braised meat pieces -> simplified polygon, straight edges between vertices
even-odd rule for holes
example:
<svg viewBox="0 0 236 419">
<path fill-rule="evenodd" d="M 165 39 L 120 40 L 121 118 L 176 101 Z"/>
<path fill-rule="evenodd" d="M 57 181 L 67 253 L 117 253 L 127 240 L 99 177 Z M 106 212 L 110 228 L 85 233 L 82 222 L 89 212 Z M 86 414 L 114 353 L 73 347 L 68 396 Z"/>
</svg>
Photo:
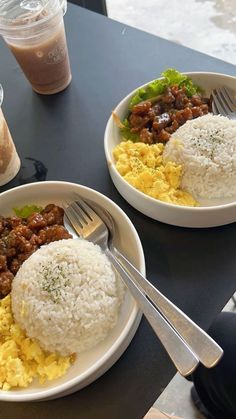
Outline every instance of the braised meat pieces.
<svg viewBox="0 0 236 419">
<path fill-rule="evenodd" d="M 192 97 L 188 97 L 184 87 L 179 89 L 176 85 L 166 89 L 165 92 L 154 100 L 146 101 L 140 103 L 134 106 L 128 118 L 132 133 L 136 133 L 140 136 L 140 141 L 149 144 L 160 142 L 167 142 L 172 134 L 182 125 L 188 120 L 202 116 L 211 111 L 210 99 L 202 97 L 200 94 L 193 95 Z"/>
<path fill-rule="evenodd" d="M 11 290 L 11 284 L 14 277 L 20 267 L 25 260 L 42 245 L 58 240 L 71 238 L 71 236 L 65 228 L 63 224 L 63 220 L 64 210 L 61 208 L 53 204 L 48 204 L 42 212 L 38 213 L 36 212 L 25 219 L 14 216 L 12 217 L 4 217 L 0 216 L 0 298 L 2 298 L 8 294 Z"/>
</svg>

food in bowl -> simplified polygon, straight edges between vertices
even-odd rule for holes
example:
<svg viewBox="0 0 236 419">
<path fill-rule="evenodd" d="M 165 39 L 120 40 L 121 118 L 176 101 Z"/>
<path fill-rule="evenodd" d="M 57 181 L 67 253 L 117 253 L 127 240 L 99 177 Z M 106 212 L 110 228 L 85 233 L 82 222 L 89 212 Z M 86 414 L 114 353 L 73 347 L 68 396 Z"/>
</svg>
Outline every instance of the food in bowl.
<svg viewBox="0 0 236 419">
<path fill-rule="evenodd" d="M 149 144 L 157 143 L 161 142 L 166 143 L 174 132 L 187 121 L 206 114 L 211 111 L 211 100 L 203 95 L 200 87 L 193 83 L 190 78 L 174 69 L 168 69 L 162 73 L 162 78 L 155 80 L 143 88 L 139 89 L 130 101 L 128 115 L 121 122 L 114 112 L 113 116 L 121 128 L 121 135 L 122 139 L 134 141 L 140 141 Z"/>
<path fill-rule="evenodd" d="M 124 286 L 114 272 L 108 260 L 100 247 L 81 239 L 73 239 L 63 224 L 63 209 L 51 203 L 45 207 L 27 206 L 15 210 L 18 216 L 8 217 L 1 217 L 1 236 L 0 259 L 2 263 L 0 274 L 1 295 L 0 306 L 0 389 L 6 390 L 27 387 L 36 377 L 42 385 L 46 381 L 61 377 L 75 360 L 77 355 L 92 348 L 105 339 L 117 321 L 124 294 Z M 6 288 L 4 280 L 4 273 L 9 273 L 10 280 Z"/>
<path fill-rule="evenodd" d="M 196 206 L 197 202 L 188 192 L 180 188 L 183 170 L 181 164 L 177 164 L 170 161 L 166 163 L 163 160 L 164 143 L 159 143 L 150 145 L 140 142 L 134 143 L 128 140 L 129 141 L 123 141 L 115 147 L 113 154 L 116 163 L 116 167 L 118 171 L 125 180 L 134 187 L 144 193 L 154 198 L 167 202 L 182 205 Z"/>
<path fill-rule="evenodd" d="M 16 216 L 8 217 L 0 216 L 0 389 L 5 391 L 14 388 L 22 388 L 26 387 L 37 377 L 42 384 L 47 380 L 52 380 L 60 377 L 64 375 L 75 358 L 74 353 L 67 356 L 62 356 L 57 353 L 50 353 L 43 350 L 40 346 L 37 340 L 29 338 L 24 331 L 15 320 L 12 312 L 11 295 L 10 295 L 12 283 L 15 275 L 24 261 L 42 245 L 57 240 L 66 239 L 72 237 L 63 226 L 63 217 L 64 213 L 63 209 L 53 204 L 49 204 L 44 209 L 33 205 L 15 209 Z"/>
<path fill-rule="evenodd" d="M 204 95 L 203 90 L 186 75 L 180 73 L 173 69 L 169 69 L 162 74 L 163 78 L 156 80 L 135 92 L 129 101 L 128 109 L 124 119 L 120 120 L 114 112 L 113 116 L 119 128 L 121 142 L 112 150 L 116 168 L 119 173 L 129 184 L 150 197 L 169 203 L 184 206 L 192 206 L 211 205 L 211 199 L 223 200 L 236 195 L 235 187 L 230 186 L 235 184 L 235 142 L 233 138 L 235 121 L 229 121 L 224 117 L 211 115 L 211 98 Z"/>
<path fill-rule="evenodd" d="M 82 239 L 69 239 L 51 243 L 42 247 L 29 257 L 19 270 L 13 282 L 12 289 L 12 308 L 14 316 L 19 325 L 24 329 L 29 337 L 37 339 L 44 350 L 55 352 L 65 356 L 91 349 L 105 338 L 116 323 L 123 296 L 124 288 L 119 278 L 117 278 L 106 256 L 99 246 Z"/>
<path fill-rule="evenodd" d="M 70 394 L 80 390 L 96 380 L 110 368 L 118 359 L 128 346 L 133 338 L 140 322 L 141 314 L 135 301 L 132 297 L 130 293 L 126 291 L 118 317 L 117 323 L 106 338 L 101 343 L 90 350 L 82 353 L 77 356 L 75 361 L 64 376 L 56 380 L 40 385 L 38 379 L 33 380 L 32 384 L 26 388 L 13 388 L 9 391 L 0 391 L 0 400 L 10 402 L 21 402 L 40 400 L 50 400 Z M 44 182 L 36 182 L 11 189 L 1 194 L 0 202 L 1 212 L 3 216 L 12 215 L 12 208 L 34 203 L 38 206 L 44 208 L 47 203 L 51 202 L 60 206 L 60 202 L 66 202 L 77 195 L 109 211 L 114 220 L 117 227 L 117 233 L 115 243 L 116 247 L 145 275 L 145 262 L 141 242 L 133 225 L 126 215 L 115 203 L 105 196 L 90 188 L 73 183 L 57 181 L 48 181 Z M 129 240 L 124 240 L 128 233 Z"/>
<path fill-rule="evenodd" d="M 223 116 L 209 114 L 187 122 L 173 134 L 165 147 L 163 154 L 163 158 L 166 163 L 173 162 L 180 165 L 183 169 L 183 173 L 181 181 L 181 187 L 193 195 L 196 199 L 207 198 L 224 198 L 236 196 L 236 121 L 227 118 Z"/>
<path fill-rule="evenodd" d="M 4 391 L 17 388 L 24 388 L 30 385 L 34 378 L 38 378 L 40 383 L 43 384 L 48 380 L 52 380 L 63 376 L 67 371 L 75 359 L 74 354 L 64 357 L 56 353 L 48 353 L 41 348 L 37 340 L 28 338 L 25 333 L 15 321 L 13 317 L 11 305 L 11 297 L 10 294 L 0 301 L 0 389 Z"/>
<path fill-rule="evenodd" d="M 48 204 L 45 208 L 41 208 L 34 205 L 28 206 L 27 205 L 22 208 L 15 208 L 16 216 L 12 216 L 6 217 L 0 216 L 0 298 L 6 296 L 11 290 L 11 284 L 15 275 L 24 261 L 42 245 L 57 240 L 71 238 L 71 236 L 65 228 L 63 222 L 64 210 L 59 206 L 52 204 Z"/>
</svg>

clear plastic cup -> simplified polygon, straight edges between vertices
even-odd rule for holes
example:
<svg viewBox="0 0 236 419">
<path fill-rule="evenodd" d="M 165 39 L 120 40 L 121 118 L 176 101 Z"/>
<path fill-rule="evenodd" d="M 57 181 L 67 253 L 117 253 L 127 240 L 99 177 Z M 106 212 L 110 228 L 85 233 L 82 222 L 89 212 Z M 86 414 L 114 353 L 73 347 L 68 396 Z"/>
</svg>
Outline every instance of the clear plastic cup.
<svg viewBox="0 0 236 419">
<path fill-rule="evenodd" d="M 14 178 L 18 172 L 20 168 L 20 160 L 18 155 L 13 141 L 5 119 L 3 114 L 1 106 L 3 101 L 3 90 L 0 84 L 0 186 L 4 185 Z"/>
<path fill-rule="evenodd" d="M 67 0 L 0 0 L 0 33 L 17 60 L 27 78 L 31 84 L 34 91 L 41 94 L 53 94 L 63 90 L 71 83 L 71 73 L 63 17 L 66 12 L 67 4 Z"/>
</svg>

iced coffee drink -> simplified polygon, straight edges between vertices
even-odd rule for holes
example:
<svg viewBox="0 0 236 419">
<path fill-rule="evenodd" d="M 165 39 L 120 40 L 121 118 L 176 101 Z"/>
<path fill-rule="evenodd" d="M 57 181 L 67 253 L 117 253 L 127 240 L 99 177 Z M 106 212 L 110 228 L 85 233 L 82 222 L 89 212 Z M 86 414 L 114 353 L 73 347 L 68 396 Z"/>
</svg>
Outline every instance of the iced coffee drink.
<svg viewBox="0 0 236 419">
<path fill-rule="evenodd" d="M 66 88 L 69 84 L 71 80 L 71 74 L 66 39 L 63 21 L 62 23 L 55 32 L 47 39 L 38 44 L 30 46 L 19 46 L 11 44 L 8 44 L 18 62 L 35 91 L 42 94 L 49 94 L 56 93 Z"/>
<path fill-rule="evenodd" d="M 0 186 L 4 185 L 14 178 L 18 172 L 20 168 L 20 160 L 19 158 L 9 130 L 1 108 L 0 109 Z"/>
<path fill-rule="evenodd" d="M 9 12 L 3 15 L 3 11 L 0 6 L 0 31 L 23 71 L 35 91 L 42 94 L 51 94 L 59 92 L 66 88 L 70 83 L 71 79 L 71 75 L 67 45 L 63 18 L 66 8 L 66 0 L 9 0 L 8 5 L 4 7 Z M 14 9 L 14 19 L 11 18 L 8 23 L 6 17 L 13 14 Z"/>
</svg>

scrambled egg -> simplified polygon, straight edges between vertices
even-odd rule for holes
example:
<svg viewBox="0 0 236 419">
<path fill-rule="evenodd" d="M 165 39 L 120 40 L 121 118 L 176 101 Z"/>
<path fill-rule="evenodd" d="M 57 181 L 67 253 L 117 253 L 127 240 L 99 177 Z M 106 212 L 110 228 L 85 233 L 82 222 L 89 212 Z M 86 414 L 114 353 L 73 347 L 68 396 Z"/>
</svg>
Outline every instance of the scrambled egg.
<svg viewBox="0 0 236 419">
<path fill-rule="evenodd" d="M 182 166 L 171 162 L 164 163 L 163 156 L 164 144 L 160 143 L 149 145 L 141 142 L 123 141 L 115 147 L 113 153 L 116 164 L 116 168 L 125 180 L 134 187 L 144 193 L 152 197 L 169 203 L 181 205 L 195 206 L 198 204 L 189 193 L 180 189 L 180 185 L 182 174 Z"/>
<path fill-rule="evenodd" d="M 34 340 L 26 337 L 25 333 L 20 328 L 14 321 L 11 309 L 11 297 L 9 295 L 0 301 L 0 389 L 4 390 L 8 390 L 12 388 L 23 387 L 27 387 L 36 376 L 42 385 L 47 380 L 55 379 L 65 374 L 70 365 L 74 360 L 74 356 L 64 357 L 51 353 L 47 353 L 41 349 L 38 343 Z"/>
</svg>

